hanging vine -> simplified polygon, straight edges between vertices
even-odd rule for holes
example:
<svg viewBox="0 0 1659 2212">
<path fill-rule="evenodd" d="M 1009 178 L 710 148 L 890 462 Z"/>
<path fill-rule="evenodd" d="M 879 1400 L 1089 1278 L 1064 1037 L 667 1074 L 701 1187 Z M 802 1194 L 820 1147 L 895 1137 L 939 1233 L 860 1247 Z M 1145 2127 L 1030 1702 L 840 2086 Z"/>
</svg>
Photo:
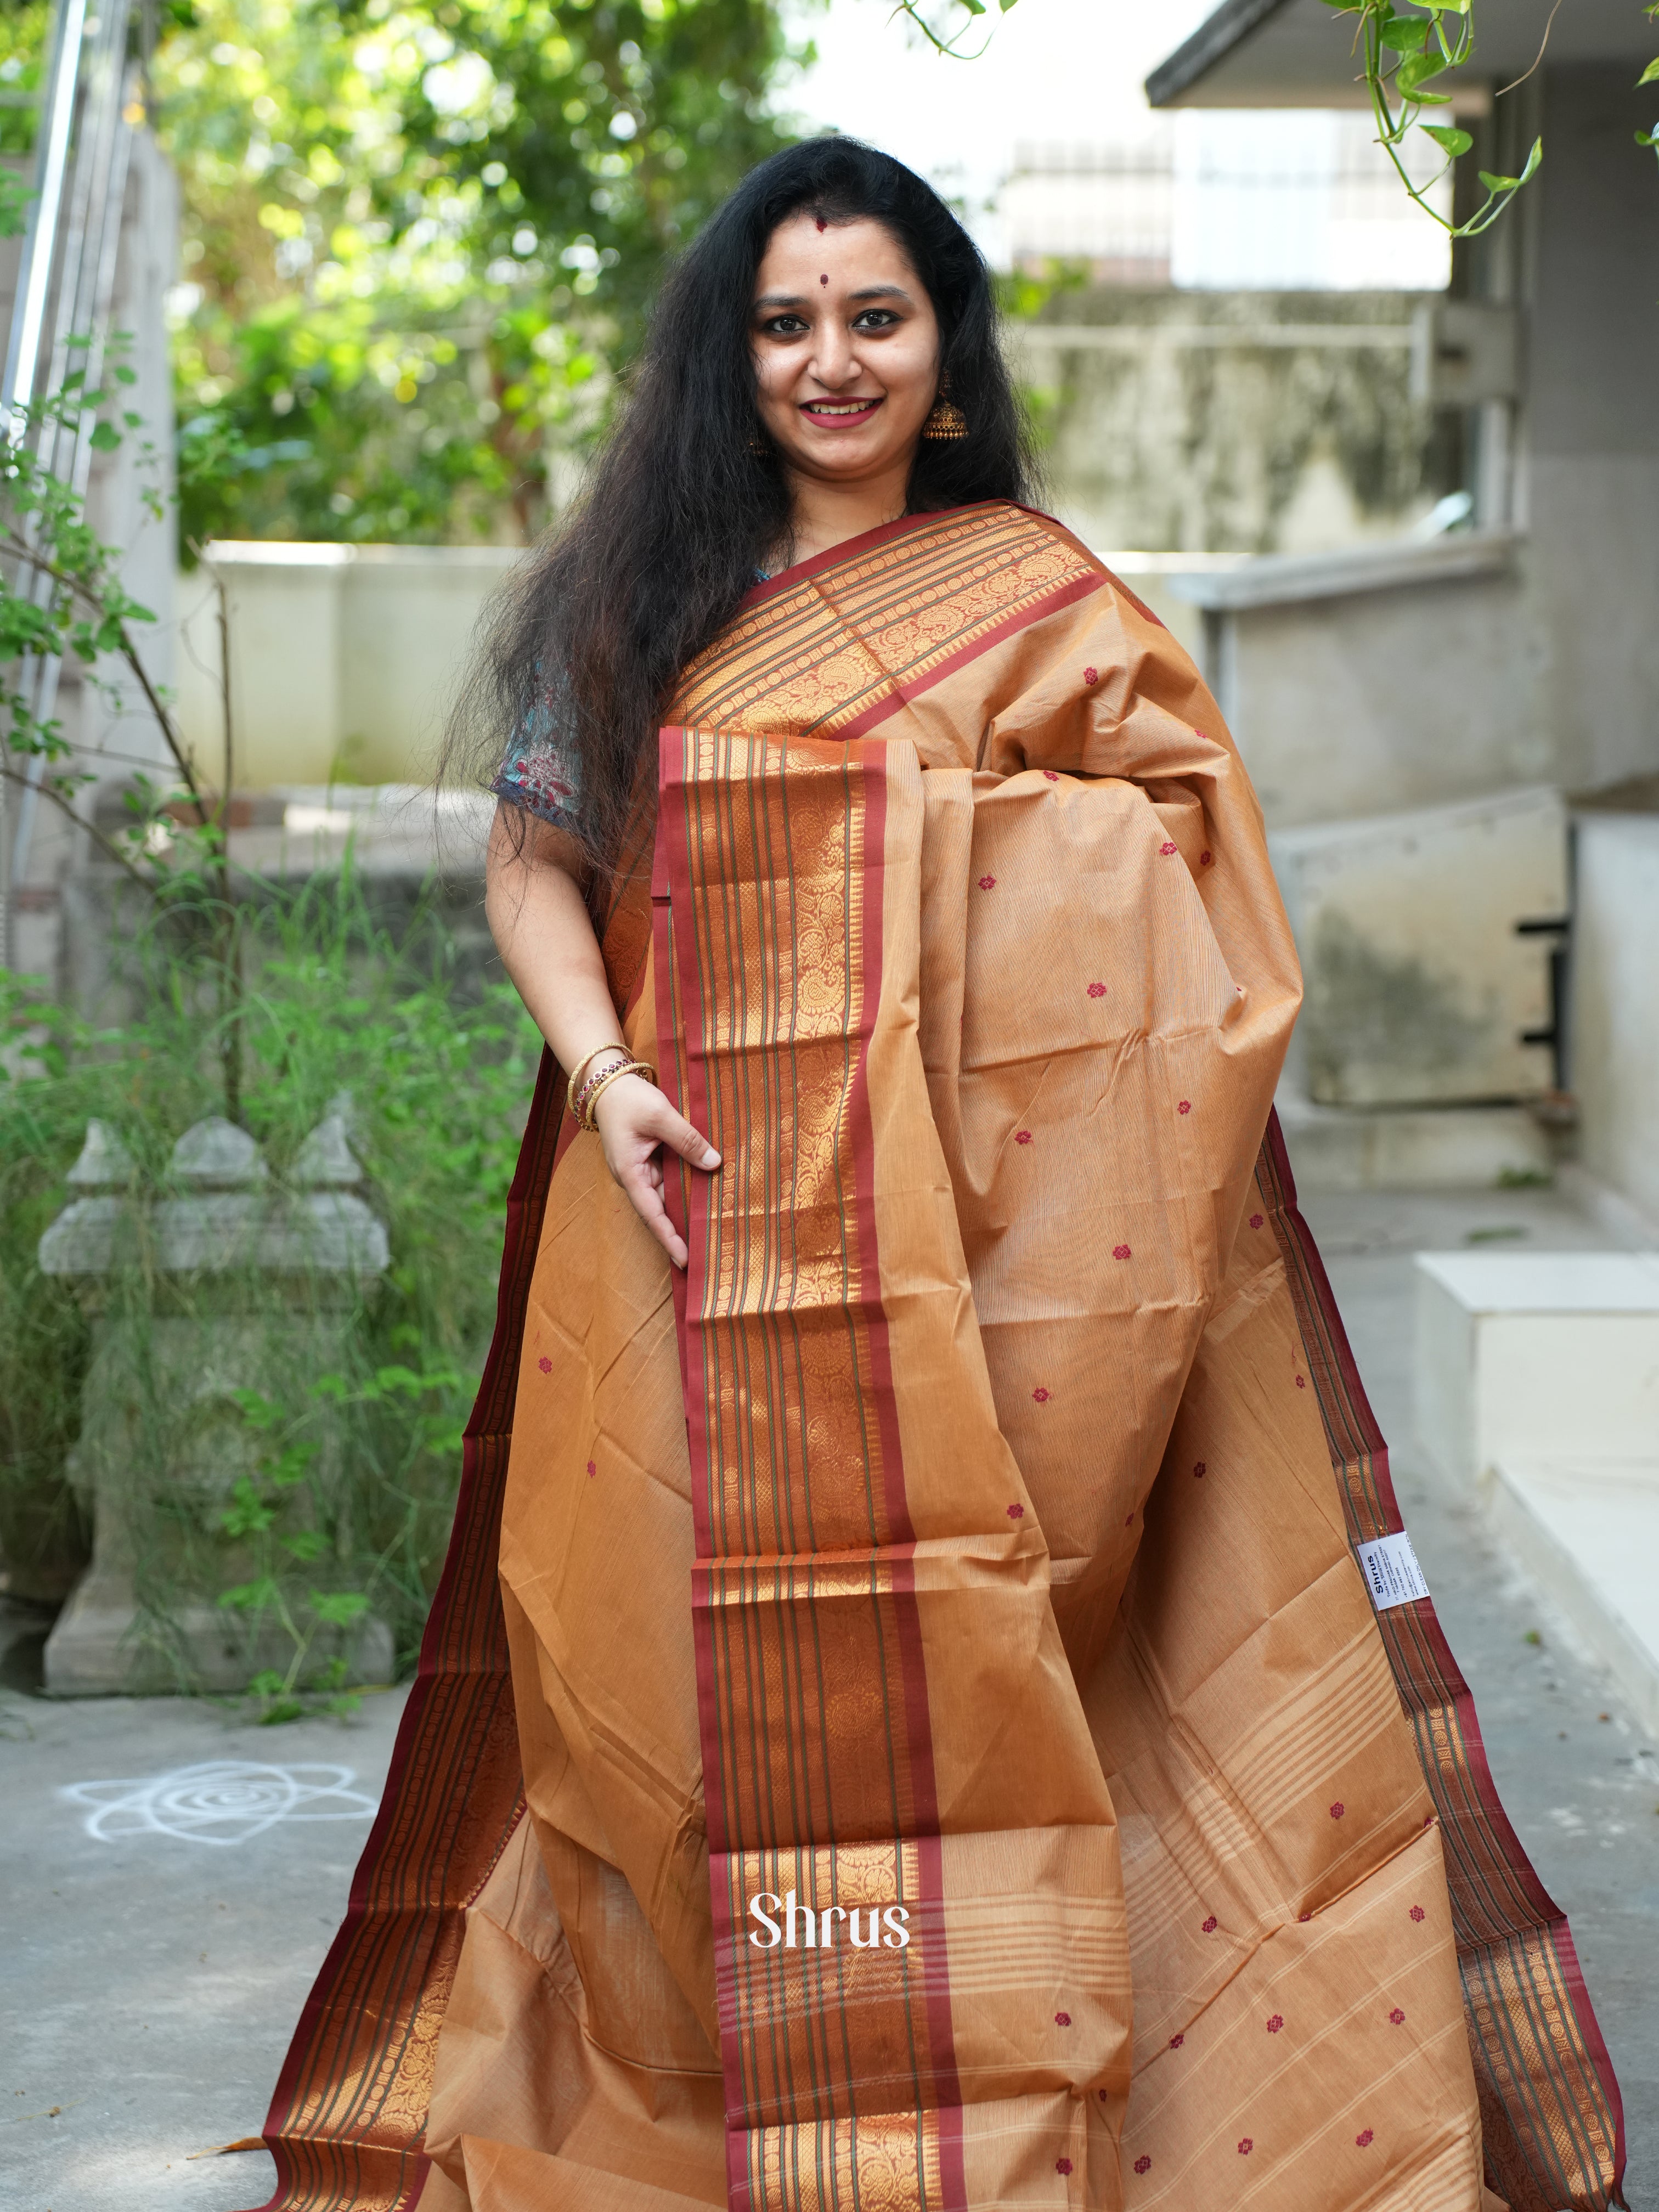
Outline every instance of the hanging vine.
<svg viewBox="0 0 1659 2212">
<path fill-rule="evenodd" d="M 1454 121 L 1425 121 L 1424 110 L 1450 109 L 1453 97 L 1435 82 L 1472 61 L 1475 52 L 1474 0 L 1408 0 L 1415 12 L 1402 11 L 1392 0 L 1322 0 L 1336 12 L 1358 16 L 1354 43 L 1377 129 L 1377 142 L 1387 153 L 1409 198 L 1456 239 L 1476 236 L 1492 226 L 1542 165 L 1542 139 L 1536 137 L 1519 174 L 1479 171 L 1486 198 L 1472 215 L 1457 223 L 1439 213 L 1430 197 L 1455 161 L 1473 149 L 1474 136 Z M 990 26 L 976 46 L 964 46 L 991 12 L 991 0 L 945 0 L 964 19 L 948 36 L 924 11 L 927 0 L 896 0 L 896 13 L 904 15 L 938 52 L 956 59 L 976 59 L 989 45 Z M 1446 160 L 1427 181 L 1413 181 L 1401 152 L 1413 129 L 1420 130 L 1437 144 Z M 1658 121 L 1652 131 L 1638 131 L 1636 143 L 1659 154 Z M 1638 88 L 1659 82 L 1659 58 L 1653 59 L 1638 81 Z M 1554 18 L 1553 9 L 1534 68 L 1541 61 Z M 998 13 L 1007 15 L 1018 0 L 994 0 Z M 1651 0 L 1643 12 L 1659 20 L 1659 0 Z"/>
<path fill-rule="evenodd" d="M 1429 197 L 1457 159 L 1473 150 L 1474 135 L 1453 121 L 1423 121 L 1424 108 L 1452 108 L 1452 94 L 1437 88 L 1435 80 L 1472 62 L 1476 47 L 1473 0 L 1415 0 L 1422 13 L 1401 14 L 1389 0 L 1324 0 L 1324 4 L 1358 17 L 1355 40 L 1376 127 L 1376 141 L 1385 150 L 1409 198 L 1455 239 L 1475 237 L 1492 226 L 1542 164 L 1542 138 L 1535 137 L 1519 175 L 1480 170 L 1478 174 L 1486 198 L 1460 224 L 1440 214 Z M 1421 183 L 1413 182 L 1401 149 L 1414 128 L 1435 142 L 1446 159 L 1433 177 Z"/>
</svg>

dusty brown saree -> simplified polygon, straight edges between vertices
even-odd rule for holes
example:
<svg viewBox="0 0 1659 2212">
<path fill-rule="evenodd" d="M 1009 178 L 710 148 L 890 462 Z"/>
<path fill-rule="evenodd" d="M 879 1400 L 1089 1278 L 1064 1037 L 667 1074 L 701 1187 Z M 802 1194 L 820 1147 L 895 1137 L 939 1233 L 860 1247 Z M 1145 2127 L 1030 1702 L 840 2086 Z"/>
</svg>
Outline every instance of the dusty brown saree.
<svg viewBox="0 0 1659 2212">
<path fill-rule="evenodd" d="M 510 1209 L 499 1330 L 471 1428 L 458 1525 L 386 1800 L 267 2123 L 284 2212 L 562 2212 L 1152 2205 L 1543 2212 L 1620 2203 L 1620 2101 L 1567 1935 L 1496 1803 L 1467 1693 L 1425 1598 L 1373 1609 L 1355 1551 L 1401 1527 L 1376 1436 L 1269 1115 L 1298 981 L 1252 793 L 1206 692 L 1158 623 L 1055 523 L 1001 504 L 894 524 L 763 586 L 684 680 L 663 739 L 654 842 L 617 901 L 605 951 L 629 1041 L 724 1152 L 721 1173 L 673 1185 L 692 1264 L 677 1279 L 561 1110 L 557 1071 L 544 1066 Z"/>
</svg>

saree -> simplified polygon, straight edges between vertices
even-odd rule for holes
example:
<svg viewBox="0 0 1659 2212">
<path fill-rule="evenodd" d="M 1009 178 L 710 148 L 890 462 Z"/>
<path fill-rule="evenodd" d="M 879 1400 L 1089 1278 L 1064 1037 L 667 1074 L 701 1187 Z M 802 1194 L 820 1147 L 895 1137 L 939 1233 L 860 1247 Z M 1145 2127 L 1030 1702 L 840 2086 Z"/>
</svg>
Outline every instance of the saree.
<svg viewBox="0 0 1659 2212">
<path fill-rule="evenodd" d="M 1253 793 L 1207 691 L 1157 620 L 1056 522 L 1000 501 L 888 525 L 758 586 L 682 681 L 660 740 L 655 805 L 620 877 L 602 946 L 629 1047 L 723 1157 L 717 1174 L 666 1176 L 690 1266 L 675 1273 L 562 1109 L 561 1072 L 544 1060 L 509 1204 L 498 1328 L 467 1440 L 457 1522 L 388 1784 L 337 1938 L 300 2023 L 264 2130 L 280 2177 L 269 2212 L 915 2211 L 1010 2206 L 1589 2212 L 1623 2203 L 1620 2101 L 1568 1933 L 1498 1803 L 1468 1691 L 1410 1561 L 1379 1436 L 1296 1196 L 1271 1104 L 1300 984 Z"/>
</svg>

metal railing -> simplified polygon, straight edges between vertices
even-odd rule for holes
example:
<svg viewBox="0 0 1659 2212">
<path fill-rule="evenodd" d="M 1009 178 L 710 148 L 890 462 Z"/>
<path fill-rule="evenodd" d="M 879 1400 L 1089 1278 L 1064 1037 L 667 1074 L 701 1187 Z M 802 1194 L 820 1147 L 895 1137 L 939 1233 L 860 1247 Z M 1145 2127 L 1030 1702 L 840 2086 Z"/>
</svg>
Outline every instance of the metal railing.
<svg viewBox="0 0 1659 2212">
<path fill-rule="evenodd" d="M 142 111 L 140 64 L 130 58 L 134 0 L 100 0 L 97 15 L 88 15 L 88 0 L 57 0 L 52 23 L 51 63 L 40 108 L 32 196 L 0 387 L 0 434 L 10 447 L 27 441 L 39 462 L 84 497 L 91 473 L 93 420 L 86 416 L 74 427 L 29 420 L 26 409 L 60 391 L 71 370 L 82 370 L 88 388 L 96 387 L 107 348 L 133 127 Z M 13 959 L 13 890 L 26 876 L 46 762 L 32 755 L 16 805 L 0 809 L 0 894 L 3 894 L 5 958 Z M 36 721 L 50 720 L 56 707 L 61 664 L 57 655 L 29 655 L 20 671 L 19 690 Z M 51 605 L 58 587 L 45 572 L 20 559 L 13 587 L 43 608 Z M 149 9 L 143 9 L 140 30 L 148 33 Z"/>
</svg>

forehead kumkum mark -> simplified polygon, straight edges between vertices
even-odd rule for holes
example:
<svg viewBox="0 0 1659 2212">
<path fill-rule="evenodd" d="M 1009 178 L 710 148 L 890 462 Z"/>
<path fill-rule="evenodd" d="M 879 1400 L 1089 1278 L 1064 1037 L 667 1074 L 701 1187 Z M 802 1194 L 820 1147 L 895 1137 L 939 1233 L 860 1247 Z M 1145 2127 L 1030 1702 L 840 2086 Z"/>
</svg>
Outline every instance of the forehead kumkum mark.
<svg viewBox="0 0 1659 2212">
<path fill-rule="evenodd" d="M 827 287 L 830 281 L 829 277 L 827 274 L 821 274 L 819 281 L 822 286 Z"/>
<path fill-rule="evenodd" d="M 818 232 L 822 234 L 827 228 L 827 219 L 821 216 L 816 219 L 816 226 Z"/>
</svg>

